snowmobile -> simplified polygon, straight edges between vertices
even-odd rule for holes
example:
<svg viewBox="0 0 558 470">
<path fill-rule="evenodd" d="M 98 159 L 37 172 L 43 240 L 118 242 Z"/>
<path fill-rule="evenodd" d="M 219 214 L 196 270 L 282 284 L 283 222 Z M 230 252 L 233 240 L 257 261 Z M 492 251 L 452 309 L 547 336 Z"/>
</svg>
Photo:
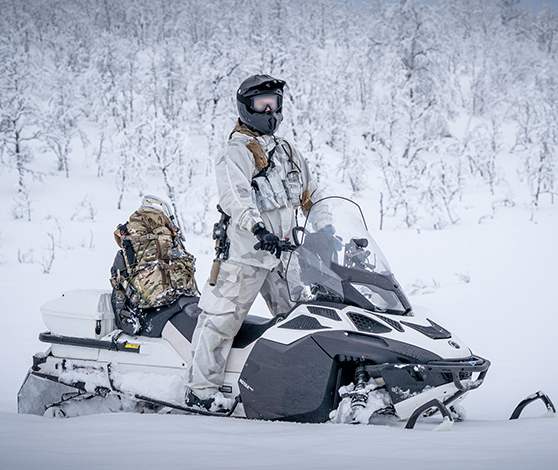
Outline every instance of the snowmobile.
<svg viewBox="0 0 558 470">
<path fill-rule="evenodd" d="M 226 413 L 184 406 L 185 377 L 190 344 L 199 312 L 197 296 L 184 296 L 168 306 L 144 310 L 141 335 L 125 334 L 115 322 L 110 291 L 86 290 L 70 291 L 41 307 L 44 322 L 50 331 L 39 334 L 40 341 L 50 344 L 48 351 L 33 356 L 33 364 L 18 394 L 18 412 L 61 417 L 111 411 L 191 413 L 259 419 L 317 423 L 325 422 L 382 423 L 387 419 L 405 423 L 407 428 L 413 428 L 419 418 L 434 415 L 443 417 L 439 428 L 448 428 L 461 416 L 459 402 L 483 383 L 491 362 L 472 353 L 463 341 L 447 329 L 425 309 L 412 306 L 392 273 L 388 263 L 368 230 L 360 207 L 348 199 L 333 197 L 316 202 L 309 212 L 304 225 L 293 230 L 294 250 L 290 253 L 285 275 L 294 309 L 276 317 L 248 315 L 236 337 L 227 364 L 224 384 L 220 389 L 225 397 L 234 400 L 232 408 Z M 512 416 L 516 418 L 531 401 L 542 399 L 551 415 L 556 411 L 547 395 L 539 392 L 521 403 Z M 161 336 L 165 327 L 175 335 L 172 344 Z"/>
</svg>

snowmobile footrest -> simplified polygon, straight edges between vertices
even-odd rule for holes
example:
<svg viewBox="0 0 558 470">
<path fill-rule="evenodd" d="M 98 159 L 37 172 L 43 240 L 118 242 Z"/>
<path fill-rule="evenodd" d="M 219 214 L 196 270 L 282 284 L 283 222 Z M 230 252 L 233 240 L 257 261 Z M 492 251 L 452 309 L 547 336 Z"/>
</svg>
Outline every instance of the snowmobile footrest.
<svg viewBox="0 0 558 470">
<path fill-rule="evenodd" d="M 433 399 L 417 408 L 412 414 L 408 420 L 405 429 L 413 429 L 419 417 L 426 411 L 431 408 L 437 408 L 440 412 L 445 422 L 451 423 L 450 428 L 454 420 L 446 406 L 438 399 Z"/>
<path fill-rule="evenodd" d="M 539 391 L 523 399 L 517 406 L 514 410 L 509 420 L 514 420 L 519 418 L 523 410 L 531 403 L 539 399 L 544 403 L 547 409 L 547 412 L 544 416 L 554 417 L 556 414 L 556 409 L 554 405 L 550 399 L 546 394 L 541 391 Z"/>
<path fill-rule="evenodd" d="M 135 395 L 135 398 L 139 400 L 146 401 L 153 404 L 171 408 L 188 413 L 197 414 L 207 416 L 211 416 L 230 417 L 233 413 L 240 402 L 240 396 L 235 397 L 233 404 L 230 410 L 226 412 L 213 412 L 203 409 L 185 406 L 180 405 L 163 401 L 140 395 Z"/>
</svg>

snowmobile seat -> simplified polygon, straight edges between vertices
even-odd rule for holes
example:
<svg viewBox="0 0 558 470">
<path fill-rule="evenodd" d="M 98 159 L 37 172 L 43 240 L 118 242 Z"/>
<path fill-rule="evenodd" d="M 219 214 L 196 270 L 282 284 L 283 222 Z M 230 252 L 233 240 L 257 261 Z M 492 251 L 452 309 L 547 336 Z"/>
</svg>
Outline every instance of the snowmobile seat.
<svg viewBox="0 0 558 470">
<path fill-rule="evenodd" d="M 248 315 L 245 319 L 233 341 L 233 348 L 243 348 L 250 344 L 262 335 L 268 329 L 277 323 L 283 317 L 266 318 L 252 315 Z M 183 297 L 176 302 L 182 302 L 182 310 L 173 314 L 168 320 L 174 325 L 189 342 L 192 342 L 193 332 L 197 323 L 197 318 L 202 311 L 198 305 L 198 298 Z"/>
<path fill-rule="evenodd" d="M 251 315 L 247 315 L 239 331 L 233 341 L 232 348 L 244 348 L 253 342 L 263 334 L 268 329 L 276 324 L 283 317 L 279 316 L 271 318 L 267 318 Z"/>
<path fill-rule="evenodd" d="M 179 310 L 169 317 L 166 321 L 170 321 L 175 328 L 190 342 L 192 341 L 193 333 L 196 326 L 198 317 L 202 310 L 198 306 L 199 297 L 182 297 L 177 300 L 179 306 Z"/>
<path fill-rule="evenodd" d="M 163 329 L 168 321 L 181 312 L 194 312 L 198 309 L 197 304 L 199 297 L 195 296 L 182 296 L 174 302 L 168 305 L 154 308 L 143 309 L 143 315 L 139 319 L 141 326 L 140 336 L 156 337 L 160 337 Z M 194 327 L 197 320 L 197 314 L 193 317 Z"/>
<path fill-rule="evenodd" d="M 196 326 L 198 317 L 202 311 L 198 305 L 199 297 L 195 296 L 182 296 L 170 305 L 142 310 L 145 313 L 139 318 L 141 325 L 141 336 L 154 337 L 160 337 L 163 329 L 167 322 L 171 322 L 190 343 L 192 341 L 193 333 Z M 283 317 L 266 318 L 253 315 L 248 315 L 245 319 L 239 331 L 234 339 L 233 348 L 243 348 L 250 344 L 258 338 L 268 329 L 277 323 Z"/>
</svg>

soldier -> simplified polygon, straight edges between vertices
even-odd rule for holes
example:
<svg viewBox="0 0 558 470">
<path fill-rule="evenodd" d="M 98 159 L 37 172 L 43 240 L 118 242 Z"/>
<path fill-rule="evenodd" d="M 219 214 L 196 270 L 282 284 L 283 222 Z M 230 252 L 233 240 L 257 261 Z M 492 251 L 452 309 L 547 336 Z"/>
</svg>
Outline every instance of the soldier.
<svg viewBox="0 0 558 470">
<path fill-rule="evenodd" d="M 216 175 L 220 207 L 231 217 L 227 230 L 230 247 L 228 259 L 222 262 L 214 287 L 206 282 L 198 306 L 203 310 L 198 319 L 192 342 L 186 396 L 186 404 L 206 407 L 215 411 L 229 408 L 231 404 L 218 390 L 224 379 L 224 369 L 234 338 L 259 292 L 273 315 L 287 312 L 293 307 L 283 275 L 284 269 L 280 240 L 290 236 L 296 221 L 296 214 L 299 209 L 306 214 L 313 203 L 321 198 L 316 182 L 300 152 L 291 144 L 274 134 L 282 120 L 282 105 L 285 82 L 266 75 L 256 75 L 248 78 L 240 86 L 237 92 L 238 121 L 224 148 L 216 157 Z"/>
</svg>

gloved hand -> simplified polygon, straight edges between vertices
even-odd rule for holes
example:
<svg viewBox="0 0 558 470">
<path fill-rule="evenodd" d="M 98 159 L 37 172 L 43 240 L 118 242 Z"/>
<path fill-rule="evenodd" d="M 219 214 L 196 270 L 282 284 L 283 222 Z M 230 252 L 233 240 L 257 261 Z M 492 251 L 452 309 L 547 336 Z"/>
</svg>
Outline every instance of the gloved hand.
<svg viewBox="0 0 558 470">
<path fill-rule="evenodd" d="M 282 251 L 280 245 L 280 241 L 279 237 L 274 234 L 270 233 L 265 227 L 259 226 L 253 230 L 253 233 L 259 241 L 254 247 L 254 249 L 259 250 L 264 250 L 276 255 L 275 256 L 279 259 Z"/>
<path fill-rule="evenodd" d="M 333 226 L 329 224 L 315 232 L 306 234 L 304 240 L 303 245 L 323 260 L 328 265 L 333 260 L 336 253 L 342 249 L 342 244 L 339 239 L 335 235 L 335 230 Z"/>
</svg>

